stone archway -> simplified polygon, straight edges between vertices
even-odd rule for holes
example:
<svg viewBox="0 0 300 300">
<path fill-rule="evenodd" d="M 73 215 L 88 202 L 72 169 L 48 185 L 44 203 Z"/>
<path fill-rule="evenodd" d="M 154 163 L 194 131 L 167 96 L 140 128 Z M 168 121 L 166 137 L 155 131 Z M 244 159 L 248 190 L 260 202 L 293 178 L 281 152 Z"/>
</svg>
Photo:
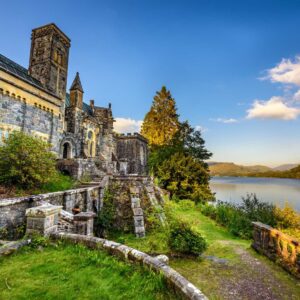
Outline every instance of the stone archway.
<svg viewBox="0 0 300 300">
<path fill-rule="evenodd" d="M 72 147 L 70 143 L 69 142 L 65 142 L 63 145 L 62 154 L 63 154 L 63 159 L 68 159 L 72 158 Z"/>
</svg>

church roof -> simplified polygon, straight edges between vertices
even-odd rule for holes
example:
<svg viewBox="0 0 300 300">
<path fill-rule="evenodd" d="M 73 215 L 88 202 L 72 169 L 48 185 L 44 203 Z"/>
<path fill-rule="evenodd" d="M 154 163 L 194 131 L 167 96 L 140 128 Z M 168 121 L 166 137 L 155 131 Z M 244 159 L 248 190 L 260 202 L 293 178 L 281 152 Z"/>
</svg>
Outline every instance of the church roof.
<svg viewBox="0 0 300 300">
<path fill-rule="evenodd" d="M 27 69 L 18 64 L 4 56 L 0 54 L 0 70 L 2 70 L 11 74 L 27 82 L 40 88 L 43 88 L 42 84 L 37 80 L 30 75 L 29 74 Z"/>
<path fill-rule="evenodd" d="M 70 90 L 78 90 L 82 92 L 83 92 L 83 90 L 79 75 L 79 73 L 77 72 L 74 80 L 71 86 Z"/>
</svg>

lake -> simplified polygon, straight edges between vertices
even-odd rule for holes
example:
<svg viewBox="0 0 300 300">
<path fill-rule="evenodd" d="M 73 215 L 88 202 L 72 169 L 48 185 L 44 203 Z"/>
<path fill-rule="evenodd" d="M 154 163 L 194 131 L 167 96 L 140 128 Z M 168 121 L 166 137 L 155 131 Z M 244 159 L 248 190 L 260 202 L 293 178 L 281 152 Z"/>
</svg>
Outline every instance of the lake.
<svg viewBox="0 0 300 300">
<path fill-rule="evenodd" d="M 283 208 L 285 202 L 287 202 L 298 211 L 300 211 L 300 180 L 292 179 L 266 178 L 235 177 L 212 177 L 210 184 L 212 191 L 216 193 L 216 199 L 219 200 L 234 203 L 240 203 L 242 197 L 245 197 L 249 193 L 255 193 L 260 201 L 273 203 Z"/>
</svg>

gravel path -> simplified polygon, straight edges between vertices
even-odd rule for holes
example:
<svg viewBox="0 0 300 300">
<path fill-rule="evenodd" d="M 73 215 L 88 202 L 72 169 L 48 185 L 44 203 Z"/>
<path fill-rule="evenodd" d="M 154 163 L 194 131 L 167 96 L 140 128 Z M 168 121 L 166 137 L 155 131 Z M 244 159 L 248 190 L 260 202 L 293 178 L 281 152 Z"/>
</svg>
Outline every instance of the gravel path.
<svg viewBox="0 0 300 300">
<path fill-rule="evenodd" d="M 280 277 L 275 275 L 279 273 L 274 271 L 274 268 L 280 268 L 267 262 L 264 258 L 257 259 L 251 250 L 245 249 L 238 245 L 236 245 L 229 241 L 219 241 L 224 245 L 230 246 L 239 257 L 241 262 L 237 264 L 227 265 L 234 276 L 221 280 L 223 299 L 237 299 L 266 300 L 272 300 L 291 299 L 296 300 L 300 299 L 300 294 L 296 294 L 290 289 L 288 284 Z M 300 285 L 300 281 L 292 278 L 296 285 Z"/>
</svg>

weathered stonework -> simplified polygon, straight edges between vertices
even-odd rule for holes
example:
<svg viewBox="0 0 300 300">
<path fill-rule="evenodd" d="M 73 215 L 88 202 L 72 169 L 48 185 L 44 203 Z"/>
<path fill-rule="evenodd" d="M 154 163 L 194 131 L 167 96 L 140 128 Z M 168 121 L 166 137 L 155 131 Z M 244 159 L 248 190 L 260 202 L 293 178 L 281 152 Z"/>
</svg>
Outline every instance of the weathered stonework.
<svg viewBox="0 0 300 300">
<path fill-rule="evenodd" d="M 91 212 L 82 212 L 80 213 L 75 215 L 73 221 L 74 219 L 74 232 L 78 234 L 90 236 L 93 236 L 93 229 L 94 219 L 96 215 L 95 213 Z"/>
<path fill-rule="evenodd" d="M 26 221 L 25 213 L 27 209 L 39 206 L 48 203 L 54 205 L 62 206 L 65 211 L 72 213 L 73 207 L 78 207 L 82 211 L 88 211 L 97 212 L 101 209 L 104 189 L 107 184 L 107 178 L 105 177 L 101 182 L 94 186 L 64 191 L 18 198 L 6 199 L 0 201 L 0 239 L 13 239 L 18 237 L 17 230 L 25 225 Z M 5 234 L 1 234 L 1 232 L 5 232 Z"/>
<path fill-rule="evenodd" d="M 48 235 L 52 232 L 56 232 L 58 227 L 59 215 L 62 209 L 62 206 L 43 205 L 41 206 L 35 207 L 27 209 L 26 212 L 27 221 L 26 232 L 27 235 L 35 234 Z"/>
<path fill-rule="evenodd" d="M 51 112 L 34 106 L 28 105 L 24 102 L 6 95 L 0 93 L 0 142 L 12 132 L 13 130 L 22 131 L 37 137 L 52 144 L 53 146 L 52 150 L 58 152 L 59 150 L 59 144 L 62 134 L 62 124 L 58 116 L 56 116 Z"/>
<path fill-rule="evenodd" d="M 285 234 L 276 229 L 262 223 L 258 222 L 253 222 L 253 240 L 252 246 L 255 250 L 280 264 L 284 268 L 293 274 L 300 279 L 300 241 Z"/>
<path fill-rule="evenodd" d="M 72 169 L 70 173 L 78 179 L 88 171 L 92 177 L 104 177 L 98 173 L 111 174 L 133 174 L 146 175 L 147 151 L 147 140 L 140 135 L 136 134 L 129 136 L 120 136 L 113 131 L 113 125 L 114 121 L 111 104 L 106 107 L 95 106 L 93 99 L 89 104 L 84 103 L 84 91 L 81 84 L 79 73 L 77 73 L 71 86 L 69 95 L 67 91 L 67 75 L 68 71 L 70 40 L 54 23 L 33 29 L 30 56 L 30 65 L 28 70 L 0 54 L 0 142 L 15 130 L 20 130 L 37 137 L 52 144 L 52 149 L 60 160 L 60 168 L 67 172 L 70 167 L 70 160 L 74 160 Z M 89 166 L 91 161 L 87 159 L 97 160 L 99 167 Z M 84 160 L 88 160 L 85 164 Z"/>
</svg>

